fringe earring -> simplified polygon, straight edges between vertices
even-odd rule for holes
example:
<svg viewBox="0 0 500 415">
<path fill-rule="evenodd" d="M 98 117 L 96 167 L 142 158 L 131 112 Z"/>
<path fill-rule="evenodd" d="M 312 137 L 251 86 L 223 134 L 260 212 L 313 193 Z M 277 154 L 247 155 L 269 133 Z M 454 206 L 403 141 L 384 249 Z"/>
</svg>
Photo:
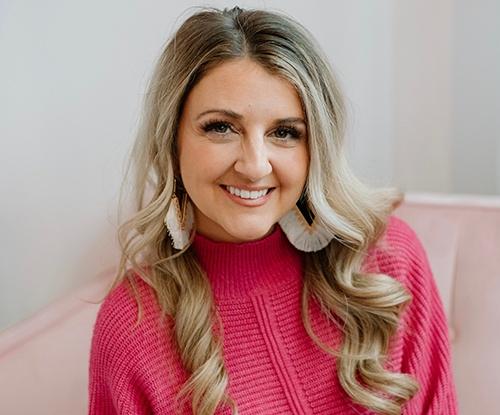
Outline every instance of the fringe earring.
<svg viewBox="0 0 500 415">
<path fill-rule="evenodd" d="M 164 220 L 166 226 L 174 248 L 179 250 L 183 250 L 188 245 L 193 227 L 194 221 L 194 215 L 192 206 L 188 199 L 187 192 L 184 191 L 182 197 L 182 203 L 179 203 L 179 200 L 176 194 L 176 180 L 174 177 L 174 189 L 167 213 Z"/>
<path fill-rule="evenodd" d="M 296 205 L 286 214 L 279 220 L 279 224 L 290 242 L 296 248 L 301 251 L 308 252 L 313 252 L 321 250 L 329 244 L 333 237 L 315 218 L 314 215 L 308 207 L 306 198 L 303 194 Z"/>
</svg>

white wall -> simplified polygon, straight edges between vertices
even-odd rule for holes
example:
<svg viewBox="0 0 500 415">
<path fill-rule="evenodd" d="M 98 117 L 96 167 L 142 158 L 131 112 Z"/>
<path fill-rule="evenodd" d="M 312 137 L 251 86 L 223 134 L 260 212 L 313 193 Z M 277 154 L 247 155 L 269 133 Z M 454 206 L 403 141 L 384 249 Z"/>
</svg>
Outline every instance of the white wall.
<svg viewBox="0 0 500 415">
<path fill-rule="evenodd" d="M 414 0 L 395 2 L 394 59 L 395 84 L 394 129 L 394 182 L 404 189 L 416 191 L 429 191 L 480 194 L 500 194 L 500 23 L 500 2 L 493 0 L 468 1 L 464 0 Z"/>
<path fill-rule="evenodd" d="M 394 71 L 395 96 L 394 109 L 394 149 L 395 183 L 405 190 L 447 192 L 451 187 L 451 161 L 450 154 L 451 138 L 450 134 L 451 122 L 451 49 L 451 14 L 452 0 L 420 0 L 420 1 L 395 2 L 395 33 L 393 41 L 395 46 Z"/>
<path fill-rule="evenodd" d="M 497 180 L 496 185 L 496 194 L 500 194 L 500 139 L 497 139 L 496 145 L 497 147 L 497 159 L 495 168 L 496 170 L 497 175 L 496 176 Z"/>
<path fill-rule="evenodd" d="M 3 144 L 0 156 L 2 208 L 2 225 L 0 273 L 0 328 L 24 317 L 71 288 L 88 280 L 115 263 L 117 251 L 114 239 L 115 209 L 124 156 L 129 146 L 138 115 L 138 108 L 144 81 L 153 59 L 161 45 L 161 39 L 167 35 L 174 15 L 163 25 L 153 6 L 143 7 L 131 3 L 122 11 L 121 2 L 68 2 L 52 0 L 41 3 L 36 1 L 11 2 L 3 7 L 0 43 L 1 56 L 0 75 L 0 136 Z"/>
<path fill-rule="evenodd" d="M 0 329 L 21 320 L 52 300 L 116 264 L 118 252 L 115 240 L 117 198 L 126 153 L 132 143 L 145 84 L 154 61 L 173 28 L 186 17 L 188 7 L 198 3 L 186 1 L 123 2 L 118 0 L 77 2 L 24 0 L 0 2 L 0 135 L 2 142 L 0 157 L 0 190 L 2 197 L 0 253 Z M 493 87 L 483 91 L 490 99 L 475 96 L 466 109 L 453 104 L 475 90 L 465 85 L 479 75 L 464 68 L 459 77 L 454 74 L 461 41 L 469 35 L 466 2 L 416 0 L 401 2 L 395 0 L 363 1 L 239 1 L 241 7 L 251 6 L 281 9 L 294 16 L 312 31 L 331 58 L 349 102 L 350 117 L 349 146 L 354 169 L 372 184 L 394 183 L 408 190 L 446 191 L 459 190 L 463 173 L 457 160 L 470 153 L 471 157 L 486 157 L 464 145 L 467 138 L 477 146 L 477 136 L 464 132 L 459 145 L 454 142 L 457 128 L 463 130 L 471 126 L 463 111 L 477 113 L 475 102 L 485 102 L 498 113 L 498 82 L 492 69 L 484 83 Z M 498 163 L 483 163 L 474 161 L 478 176 L 473 176 L 467 189 L 490 192 L 493 185 L 500 194 Z M 498 143 L 498 120 L 478 115 L 485 141 Z M 486 43 L 483 54 L 476 51 L 476 56 L 490 63 L 488 51 L 494 43 Z M 498 178 L 486 187 L 478 185 L 485 174 Z M 206 3 L 218 6 L 233 5 L 232 0 Z M 487 154 L 500 160 L 500 148 Z M 457 16 L 462 16 L 464 24 L 456 25 Z M 493 13 L 492 3 L 482 13 Z M 464 53 L 473 53 L 473 42 Z M 458 117 L 462 124 L 453 124 Z"/>
<path fill-rule="evenodd" d="M 466 193 L 500 194 L 500 2 L 496 0 L 480 0 L 472 2 L 465 0 L 455 0 L 453 19 L 454 23 L 452 53 L 452 81 L 453 85 L 452 108 L 453 119 L 452 128 L 452 142 L 453 174 L 452 191 Z"/>
</svg>

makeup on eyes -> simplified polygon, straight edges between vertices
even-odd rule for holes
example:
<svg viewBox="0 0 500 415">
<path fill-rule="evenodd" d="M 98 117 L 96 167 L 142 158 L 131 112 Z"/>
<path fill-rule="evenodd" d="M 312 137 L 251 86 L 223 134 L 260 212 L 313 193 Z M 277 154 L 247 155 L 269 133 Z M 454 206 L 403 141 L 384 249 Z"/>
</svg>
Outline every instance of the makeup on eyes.
<svg viewBox="0 0 500 415">
<path fill-rule="evenodd" d="M 223 119 L 216 118 L 205 121 L 201 124 L 201 128 L 204 132 L 208 133 L 212 132 L 216 134 L 224 135 L 231 131 L 238 134 L 238 129 L 231 123 Z M 283 133 L 290 136 L 291 139 L 296 140 L 300 139 L 304 135 L 302 131 L 290 123 L 279 123 L 274 126 L 274 133 L 278 132 Z M 287 137 L 278 137 L 277 138 L 283 140 Z M 216 130 L 221 128 L 225 131 Z"/>
</svg>

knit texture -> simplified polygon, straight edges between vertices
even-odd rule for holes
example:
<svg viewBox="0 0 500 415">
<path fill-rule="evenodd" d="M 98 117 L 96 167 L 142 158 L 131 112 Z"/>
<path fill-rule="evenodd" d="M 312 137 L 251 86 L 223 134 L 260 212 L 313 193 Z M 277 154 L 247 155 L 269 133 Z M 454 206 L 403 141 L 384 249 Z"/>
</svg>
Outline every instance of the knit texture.
<svg viewBox="0 0 500 415">
<path fill-rule="evenodd" d="M 236 401 L 240 414 L 326 414 L 331 415 L 373 413 L 353 403 L 340 386 L 336 373 L 335 359 L 324 352 L 311 340 L 304 329 L 300 313 L 300 299 L 304 254 L 291 245 L 277 224 L 271 234 L 257 241 L 242 243 L 215 242 L 199 234 L 195 236 L 193 248 L 210 281 L 224 333 L 223 349 L 225 365 L 229 375 L 229 394 Z M 174 398 L 188 376 L 181 364 L 175 344 L 172 319 L 161 325 L 158 320 L 159 308 L 151 288 L 141 280 L 137 280 L 144 308 L 144 319 L 136 328 L 137 307 L 126 281 L 121 284 L 105 299 L 99 310 L 93 332 L 89 369 L 89 415 L 127 415 L 174 414 Z M 392 340 L 387 364 L 390 370 L 412 374 L 422 386 L 416 396 L 405 405 L 403 415 L 457 415 L 455 389 L 451 371 L 447 324 L 442 305 L 424 249 L 413 230 L 402 220 L 391 216 L 385 235 L 385 249 L 373 248 L 366 258 L 364 270 L 387 274 L 404 284 L 414 298 L 405 311 L 397 333 Z M 313 329 L 323 341 L 336 348 L 343 337 L 338 329 L 325 318 L 316 302 L 311 299 L 309 309 Z M 219 410 L 216 414 L 230 414 L 228 407 Z M 192 413 L 187 407 L 183 413 Z"/>
</svg>

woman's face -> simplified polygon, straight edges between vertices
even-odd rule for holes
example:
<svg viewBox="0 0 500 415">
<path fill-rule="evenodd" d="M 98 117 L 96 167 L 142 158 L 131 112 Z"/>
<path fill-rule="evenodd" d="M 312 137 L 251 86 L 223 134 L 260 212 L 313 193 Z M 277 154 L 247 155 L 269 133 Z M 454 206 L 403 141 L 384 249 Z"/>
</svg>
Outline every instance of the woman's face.
<svg viewBox="0 0 500 415">
<path fill-rule="evenodd" d="M 193 204 L 197 232 L 217 241 L 241 242 L 259 239 L 269 234 L 282 216 L 293 208 L 303 189 L 307 177 L 309 158 L 307 140 L 307 128 L 299 97 L 292 85 L 287 81 L 266 71 L 261 65 L 245 58 L 224 63 L 210 70 L 192 89 L 185 102 L 178 129 L 178 149 L 181 179 Z M 256 190 L 267 189 L 267 194 L 253 193 L 252 189 Z"/>
</svg>

